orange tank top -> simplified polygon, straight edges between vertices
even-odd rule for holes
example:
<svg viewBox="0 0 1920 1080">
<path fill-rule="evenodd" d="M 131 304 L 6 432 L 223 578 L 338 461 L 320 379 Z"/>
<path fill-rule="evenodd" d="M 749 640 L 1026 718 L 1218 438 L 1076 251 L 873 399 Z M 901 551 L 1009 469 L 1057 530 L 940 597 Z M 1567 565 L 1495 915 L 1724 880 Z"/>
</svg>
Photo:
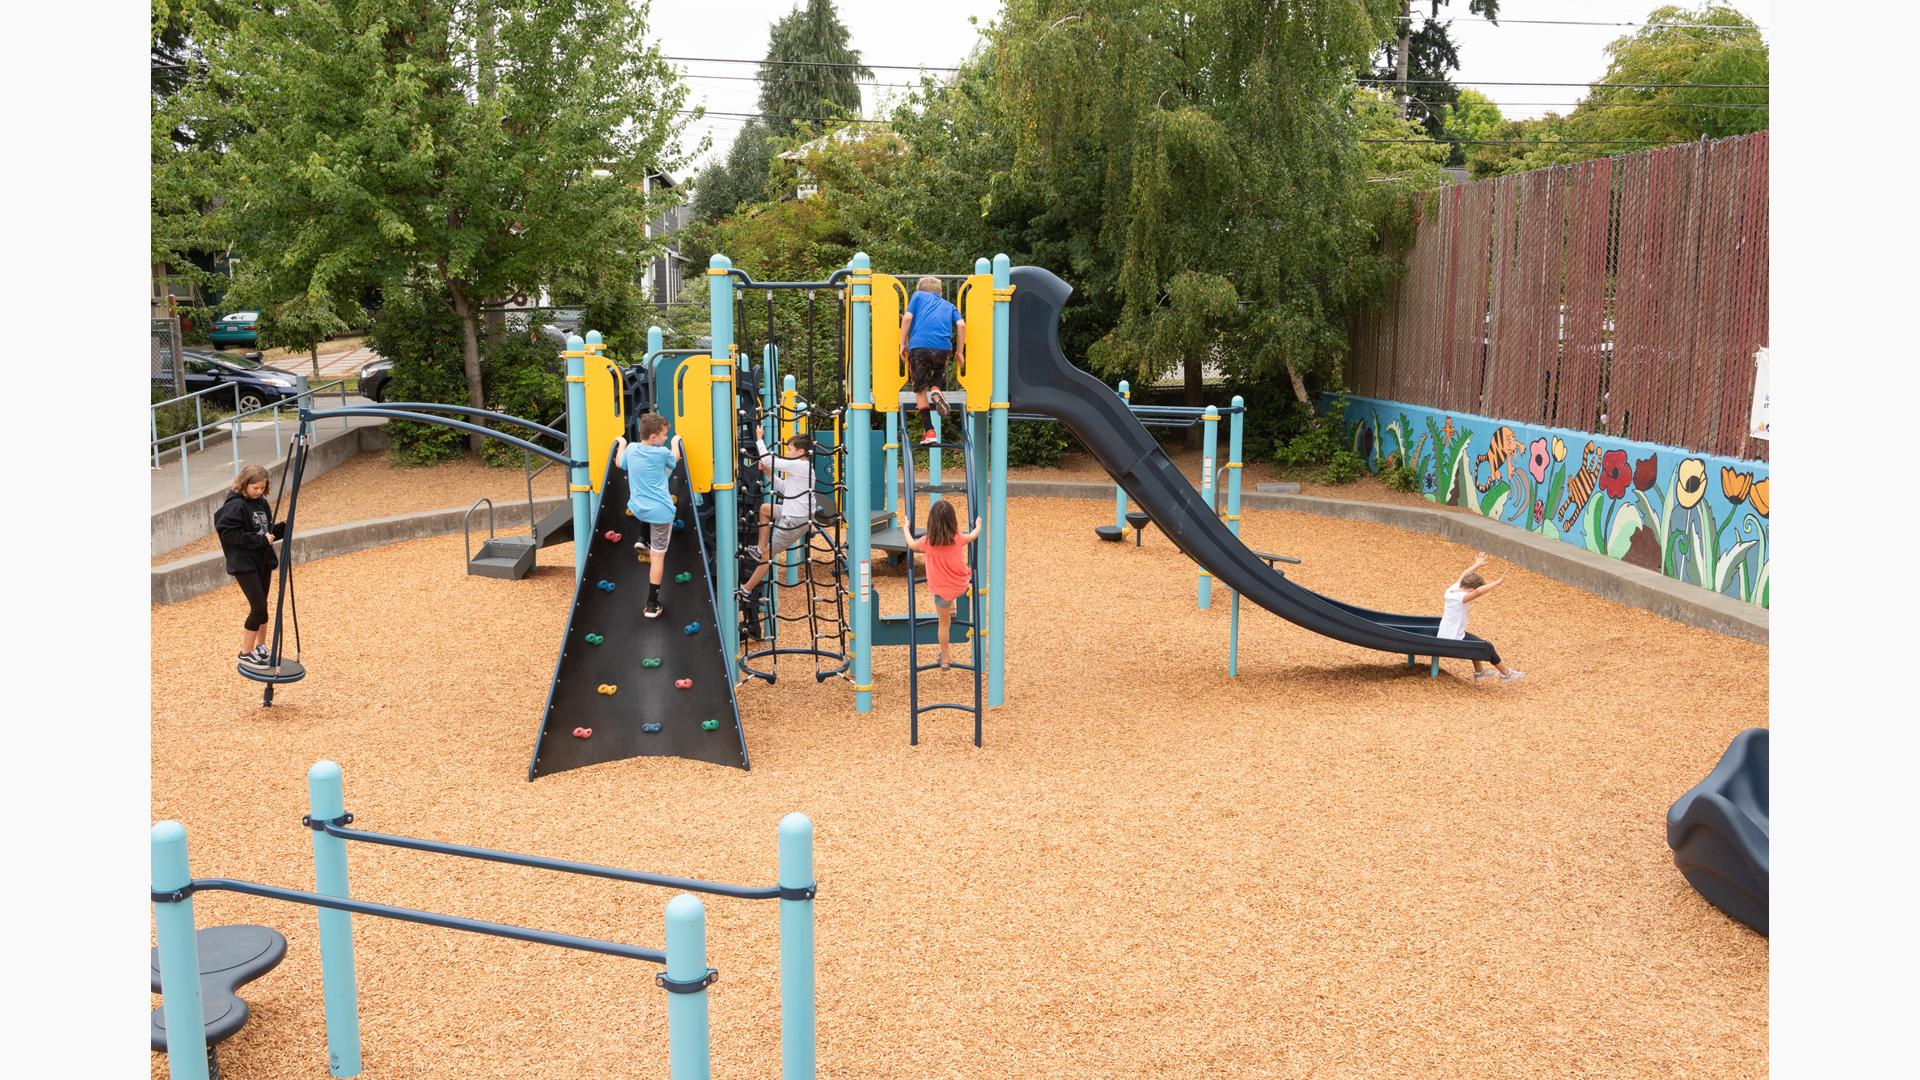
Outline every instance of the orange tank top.
<svg viewBox="0 0 1920 1080">
<path fill-rule="evenodd" d="M 965 543 L 957 542 L 945 545 L 925 544 L 927 579 L 932 592 L 948 600 L 955 599 L 967 591 L 970 580 L 970 570 L 966 563 Z"/>
</svg>

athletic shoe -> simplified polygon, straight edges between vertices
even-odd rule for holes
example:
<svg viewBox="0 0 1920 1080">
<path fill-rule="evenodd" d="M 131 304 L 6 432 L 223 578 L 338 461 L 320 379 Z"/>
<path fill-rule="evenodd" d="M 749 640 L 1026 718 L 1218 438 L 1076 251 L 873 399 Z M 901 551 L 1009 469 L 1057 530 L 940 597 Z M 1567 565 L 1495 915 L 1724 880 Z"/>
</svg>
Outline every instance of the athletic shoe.
<svg viewBox="0 0 1920 1080">
<path fill-rule="evenodd" d="M 943 417 L 949 415 L 950 408 L 941 390 L 935 388 L 929 392 L 929 402 Z"/>
<path fill-rule="evenodd" d="M 1510 682 L 1517 681 L 1525 677 L 1525 671 L 1513 670 L 1510 673 L 1500 676 L 1500 682 Z"/>
<path fill-rule="evenodd" d="M 663 613 L 664 609 L 658 599 L 653 599 L 648 602 L 642 611 L 645 618 L 652 619 L 660 617 Z"/>
<path fill-rule="evenodd" d="M 736 596 L 739 606 L 744 609 L 749 608 L 753 605 L 754 601 L 752 592 L 743 586 L 736 589 Z"/>
<path fill-rule="evenodd" d="M 1480 671 L 1476 671 L 1473 675 L 1474 681 L 1478 682 L 1498 675 L 1497 670 L 1488 668 Z"/>
<path fill-rule="evenodd" d="M 938 443 L 941 439 L 932 429 L 928 429 L 920 440 L 920 445 L 929 445 Z"/>
<path fill-rule="evenodd" d="M 758 563 L 766 561 L 765 555 L 761 548 L 757 545 L 747 545 L 741 551 L 751 562 Z"/>
<path fill-rule="evenodd" d="M 241 653 L 237 658 L 240 665 L 256 669 L 266 669 L 270 667 L 268 660 L 259 656 L 255 653 Z"/>
<path fill-rule="evenodd" d="M 264 645 L 253 650 L 253 654 L 262 665 L 271 666 L 271 651 Z"/>
</svg>

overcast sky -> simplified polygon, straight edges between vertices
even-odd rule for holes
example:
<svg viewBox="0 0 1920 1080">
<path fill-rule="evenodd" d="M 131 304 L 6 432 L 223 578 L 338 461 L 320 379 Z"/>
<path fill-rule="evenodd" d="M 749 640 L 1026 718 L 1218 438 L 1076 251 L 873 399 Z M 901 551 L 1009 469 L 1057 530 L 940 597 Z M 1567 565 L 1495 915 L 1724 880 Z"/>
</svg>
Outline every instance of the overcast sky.
<svg viewBox="0 0 1920 1080">
<path fill-rule="evenodd" d="M 1462 84 L 1543 79 L 1556 82 L 1598 80 L 1606 70 L 1605 46 L 1616 37 L 1633 31 L 1628 27 L 1491 24 L 1467 14 L 1467 0 L 1455 0 L 1454 35 L 1463 63 L 1455 79 Z M 895 0 L 836 0 L 839 12 L 865 62 L 874 66 L 876 83 L 907 83 L 916 78 L 912 66 L 952 67 L 977 44 L 978 32 L 969 17 L 984 25 L 998 15 L 1000 0 L 962 0 L 912 7 Z M 725 7 L 725 18 L 716 18 L 714 4 L 656 0 L 651 15 L 654 32 L 669 56 L 757 60 L 765 54 L 768 26 L 797 6 L 795 0 L 737 0 Z M 692 104 L 704 104 L 711 112 L 756 113 L 758 88 L 751 64 L 688 62 L 675 65 L 688 74 Z M 1505 0 L 1501 6 L 1503 18 L 1620 22 L 1642 21 L 1659 4 L 1629 0 Z M 1508 117 L 1537 117 L 1549 111 L 1568 112 L 1583 91 L 1577 87 L 1527 86 L 1481 86 Z M 714 145 L 707 157 L 723 153 L 745 120 L 712 115 L 689 126 L 689 146 L 708 133 Z M 864 86 L 865 114 L 872 117 L 888 98 L 907 92 L 896 86 Z M 1771 27 L 1772 0 L 1729 0 L 1762 27 Z M 879 64 L 908 65 L 909 70 L 881 68 Z M 1415 0 L 1416 13 L 1427 5 Z"/>
</svg>

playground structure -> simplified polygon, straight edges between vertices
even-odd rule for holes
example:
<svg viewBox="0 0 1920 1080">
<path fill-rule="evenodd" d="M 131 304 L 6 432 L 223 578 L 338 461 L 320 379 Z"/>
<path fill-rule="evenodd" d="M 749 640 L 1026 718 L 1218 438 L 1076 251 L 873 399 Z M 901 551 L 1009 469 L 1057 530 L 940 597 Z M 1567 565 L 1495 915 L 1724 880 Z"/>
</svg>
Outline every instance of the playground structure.
<svg viewBox="0 0 1920 1080">
<path fill-rule="evenodd" d="M 1738 734 L 1710 773 L 1671 805 L 1666 820 L 1667 837 L 1675 865 L 1702 896 L 1726 914 L 1764 936 L 1770 933 L 1770 836 L 1769 729 L 1753 727 Z"/>
<path fill-rule="evenodd" d="M 342 772 L 335 762 L 319 761 L 308 771 L 310 810 L 300 823 L 312 831 L 316 890 L 306 891 L 225 878 L 195 878 L 191 875 L 184 826 L 165 820 L 151 827 L 152 889 L 170 1080 L 209 1080 L 208 1028 L 202 993 L 202 970 L 192 898 L 196 892 L 226 891 L 318 908 L 320 947 L 329 1072 L 333 1077 L 357 1077 L 362 1070 L 359 1008 L 350 915 L 360 914 L 643 961 L 664 966 L 655 983 L 668 993 L 669 1061 L 673 1080 L 701 1080 L 712 1075 L 707 994 L 720 972 L 708 966 L 704 907 L 694 892 L 746 900 L 778 900 L 780 936 L 781 1062 L 783 1080 L 805 1080 L 815 1075 L 815 1025 L 813 829 L 805 815 L 790 813 L 778 825 L 778 884 L 768 887 L 740 886 L 352 829 L 353 815 L 345 810 Z M 664 950 L 358 900 L 349 896 L 347 840 L 681 890 L 666 906 Z"/>
</svg>

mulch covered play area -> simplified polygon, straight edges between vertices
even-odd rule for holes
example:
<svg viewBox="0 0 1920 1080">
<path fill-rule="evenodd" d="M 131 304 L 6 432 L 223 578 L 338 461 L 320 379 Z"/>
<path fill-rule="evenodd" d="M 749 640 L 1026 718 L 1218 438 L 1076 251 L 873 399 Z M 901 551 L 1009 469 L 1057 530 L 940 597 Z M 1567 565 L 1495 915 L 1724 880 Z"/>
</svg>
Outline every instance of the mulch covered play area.
<svg viewBox="0 0 1920 1080">
<path fill-rule="evenodd" d="M 532 577 L 514 583 L 465 575 L 460 536 L 426 539 L 302 565 L 297 576 L 307 680 L 283 689 L 269 711 L 230 661 L 243 604 L 234 588 L 153 610 L 152 817 L 186 824 L 194 873 L 313 888 L 305 770 L 322 757 L 341 763 L 356 827 L 725 881 L 772 883 L 777 821 L 790 810 L 809 814 L 817 832 L 819 1057 L 823 1077 L 1750 1077 L 1767 1073 L 1768 943 L 1706 903 L 1675 870 L 1663 836 L 1665 808 L 1711 769 L 1735 732 L 1767 721 L 1768 650 L 1609 602 L 1522 570 L 1473 610 L 1472 623 L 1527 679 L 1475 687 L 1458 661 L 1434 681 L 1402 660 L 1317 637 L 1243 605 L 1239 678 L 1226 678 L 1227 596 L 1197 611 L 1194 567 L 1152 530 L 1138 549 L 1093 538 L 1112 503 L 1017 498 L 1010 513 L 1007 706 L 988 712 L 982 749 L 963 713 L 934 714 L 908 746 L 904 654 L 876 653 L 876 711 L 856 715 L 847 683 L 799 677 L 740 689 L 751 772 L 653 757 L 525 779 L 572 592 L 569 548 L 549 549 Z M 354 928 L 367 1076 L 420 1079 L 666 1077 L 665 1001 L 650 964 L 360 917 Z M 368 900 L 657 946 L 669 891 L 355 844 L 352 893 Z M 1438 613 L 1441 593 L 1474 553 L 1433 536 L 1306 515 L 1253 511 L 1245 522 L 1249 546 L 1303 557 L 1289 573 L 1310 588 L 1371 609 Z M 253 1020 L 219 1051 L 230 1078 L 312 1078 L 327 1072 L 316 923 L 310 909 L 219 892 L 195 897 L 200 925 L 257 921 L 286 934 L 286 962 L 244 991 Z M 770 905 L 708 897 L 715 1076 L 778 1075 L 777 924 Z"/>
</svg>

